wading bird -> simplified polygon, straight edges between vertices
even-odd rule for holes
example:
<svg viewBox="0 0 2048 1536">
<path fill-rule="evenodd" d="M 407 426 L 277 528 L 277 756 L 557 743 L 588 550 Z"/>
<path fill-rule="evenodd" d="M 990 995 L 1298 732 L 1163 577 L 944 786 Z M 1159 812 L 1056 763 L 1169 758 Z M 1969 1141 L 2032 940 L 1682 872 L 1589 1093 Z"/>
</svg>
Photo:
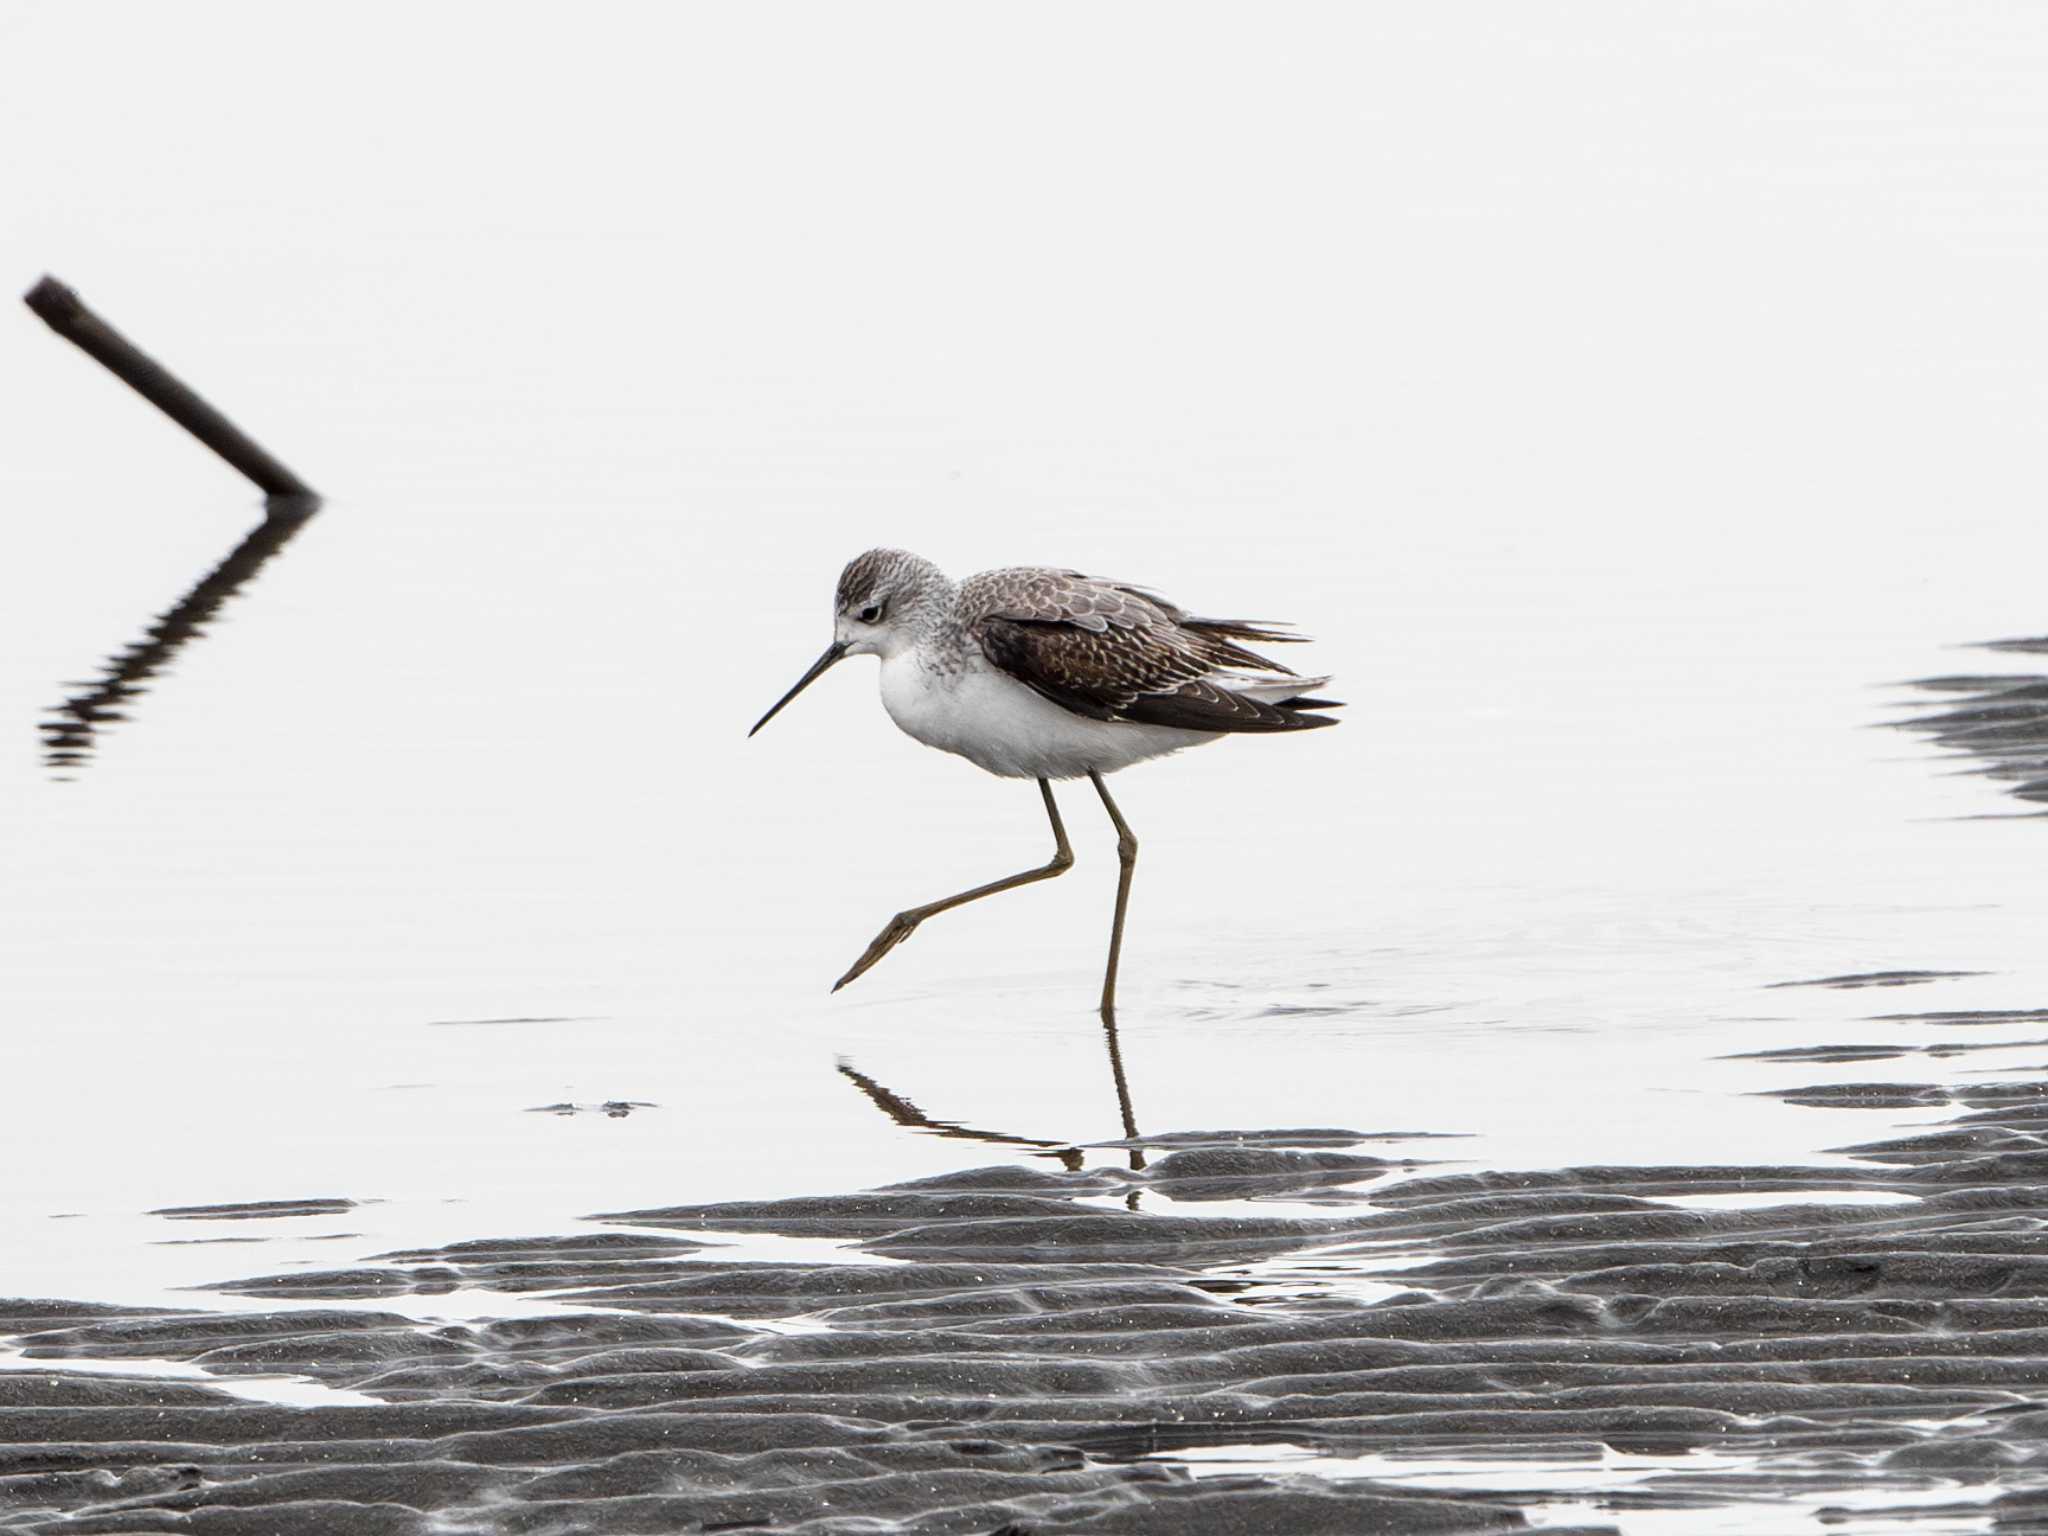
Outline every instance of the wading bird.
<svg viewBox="0 0 2048 1536">
<path fill-rule="evenodd" d="M 1055 568 L 1021 567 L 988 571 L 955 583 L 927 559 L 899 550 L 874 548 L 846 565 L 836 588 L 834 642 L 752 729 L 750 737 L 835 663 L 850 655 L 878 655 L 882 704 L 901 730 L 926 745 L 951 752 L 998 776 L 1037 780 L 1056 846 L 1047 864 L 896 914 L 836 984 L 835 991 L 862 975 L 929 918 L 951 908 L 1065 872 L 1074 861 L 1050 781 L 1088 777 L 1117 832 L 1121 870 L 1100 1007 L 1104 1022 L 1111 1025 L 1125 921 L 1138 843 L 1103 781 L 1106 774 L 1231 733 L 1295 731 L 1338 723 L 1322 712 L 1339 702 L 1310 696 L 1328 677 L 1304 678 L 1238 643 L 1301 640 L 1264 623 L 1195 617 L 1148 590 Z"/>
</svg>

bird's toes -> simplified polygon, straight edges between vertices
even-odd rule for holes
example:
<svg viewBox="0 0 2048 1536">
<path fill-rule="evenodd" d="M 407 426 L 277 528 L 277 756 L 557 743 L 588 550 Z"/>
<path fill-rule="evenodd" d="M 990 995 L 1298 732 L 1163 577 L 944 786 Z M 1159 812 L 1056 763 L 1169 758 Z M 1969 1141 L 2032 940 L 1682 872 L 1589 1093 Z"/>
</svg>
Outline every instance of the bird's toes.
<svg viewBox="0 0 2048 1536">
<path fill-rule="evenodd" d="M 871 943 L 863 954 L 831 989 L 836 992 L 863 974 L 914 931 L 917 924 L 900 914 L 890 921 Z"/>
<path fill-rule="evenodd" d="M 859 958 L 833 986 L 832 991 L 836 993 L 869 970 L 879 957 L 878 953 L 871 951 Z"/>
</svg>

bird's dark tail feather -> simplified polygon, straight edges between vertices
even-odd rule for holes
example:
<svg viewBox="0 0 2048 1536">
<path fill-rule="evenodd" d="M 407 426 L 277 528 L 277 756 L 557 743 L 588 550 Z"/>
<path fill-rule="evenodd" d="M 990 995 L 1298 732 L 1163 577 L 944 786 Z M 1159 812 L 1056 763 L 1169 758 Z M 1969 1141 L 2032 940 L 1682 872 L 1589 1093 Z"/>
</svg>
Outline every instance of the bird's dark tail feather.
<svg viewBox="0 0 2048 1536">
<path fill-rule="evenodd" d="M 1229 639 L 1269 643 L 1303 643 L 1311 637 L 1297 633 L 1274 621 L 1257 621 L 1187 616 L 1180 621 L 1184 627 Z"/>
<path fill-rule="evenodd" d="M 1240 640 L 1297 643 L 1307 638 L 1248 621 L 1185 618 L 1180 621 L 1180 628 L 1197 636 L 1212 662 L 1219 666 L 1291 675 L 1292 668 L 1235 643 Z"/>
<path fill-rule="evenodd" d="M 1298 696 L 1290 699 L 1279 701 L 1273 706 L 1285 721 L 1284 729 L 1305 729 L 1338 725 L 1340 720 L 1316 711 L 1343 708 L 1341 701 Z"/>
</svg>

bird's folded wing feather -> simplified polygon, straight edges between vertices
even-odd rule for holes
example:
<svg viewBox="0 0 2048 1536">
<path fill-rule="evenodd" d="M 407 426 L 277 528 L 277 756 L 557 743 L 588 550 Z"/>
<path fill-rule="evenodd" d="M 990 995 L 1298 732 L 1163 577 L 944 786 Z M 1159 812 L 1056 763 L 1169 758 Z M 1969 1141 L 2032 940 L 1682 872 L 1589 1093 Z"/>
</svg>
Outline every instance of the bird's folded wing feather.
<svg viewBox="0 0 2048 1536">
<path fill-rule="evenodd" d="M 1192 618 L 1167 602 L 1141 590 L 1054 569 L 990 572 L 967 591 L 968 630 L 993 666 L 1080 716 L 1212 731 L 1286 730 L 1309 722 L 1279 704 L 1239 691 L 1249 685 L 1270 696 L 1290 670 L 1241 647 L 1235 639 L 1289 640 L 1295 637 L 1247 622 Z"/>
</svg>

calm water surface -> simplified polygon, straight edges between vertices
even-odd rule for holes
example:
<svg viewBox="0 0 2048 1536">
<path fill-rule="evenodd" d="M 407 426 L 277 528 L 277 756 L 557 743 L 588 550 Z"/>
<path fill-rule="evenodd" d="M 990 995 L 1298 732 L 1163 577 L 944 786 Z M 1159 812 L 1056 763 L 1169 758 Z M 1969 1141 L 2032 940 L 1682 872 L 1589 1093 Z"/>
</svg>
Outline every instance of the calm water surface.
<svg viewBox="0 0 2048 1536">
<path fill-rule="evenodd" d="M 1193 75 L 1159 82 L 1163 152 L 1123 114 L 1115 69 L 1068 63 L 1074 115 L 1046 138 L 1017 71 L 934 83 L 857 37 L 878 79 L 796 50 L 743 23 L 647 12 L 687 90 L 630 33 L 567 39 L 515 16 L 470 100 L 450 105 L 362 38 L 327 42 L 395 95 L 372 155 L 337 88 L 197 80 L 180 145 L 137 144 L 44 81 L 0 93 L 0 124 L 71 133 L 78 167 L 21 172 L 6 268 L 21 288 L 47 263 L 224 404 L 330 501 L 88 738 L 45 730 L 233 552 L 261 517 L 243 487 L 23 312 L 1 321 L 0 554 L 0 951 L 10 1103 L 0 1122 L 0 1291 L 110 1300 L 416 1243 L 552 1230 L 604 1208 L 852 1188 L 1030 1152 L 909 1132 L 880 1114 L 841 1062 L 938 1120 L 1055 1144 L 1120 1133 L 1092 1004 L 1115 879 L 1114 840 L 1087 792 L 1067 794 L 1080 865 L 1070 877 L 940 918 L 845 994 L 826 990 L 890 912 L 1041 860 L 1037 797 L 900 737 L 863 662 L 842 668 L 752 742 L 744 730 L 824 644 L 837 568 L 868 544 L 901 543 L 957 571 L 1044 560 L 1149 583 L 1195 608 L 1300 621 L 1350 707 L 1340 731 L 1216 744 L 1117 781 L 1142 847 L 1124 977 L 1123 1053 L 1144 1130 L 1317 1125 L 1464 1135 L 1413 1150 L 1491 1165 L 1800 1158 L 1938 1113 L 1844 1114 L 1748 1095 L 1802 1085 L 2037 1067 L 2047 1049 L 1835 1065 L 1724 1060 L 1733 1053 L 1837 1041 L 2041 1039 L 2043 1023 L 1945 1029 L 1871 1014 L 2048 1006 L 2041 819 L 1919 738 L 1880 728 L 1932 673 L 2028 671 L 2029 657 L 1956 647 L 2048 630 L 2040 466 L 2044 129 L 2041 29 L 1938 43 L 1821 7 L 1757 60 L 1737 32 L 1645 32 L 1642 13 L 1594 11 L 1570 38 L 1520 35 L 1514 9 L 1445 33 L 1386 15 L 1334 52 L 1191 23 L 1190 59 L 1243 70 L 1257 123 L 1220 122 Z M 363 1203 L 292 1223 L 168 1222 L 153 1207 L 324 1196 Z M 1521 130 L 1482 133 L 1425 85 L 1449 67 L 1511 92 Z M 1902 967 L 1974 974 L 1899 990 L 1766 989 L 1789 981 Z M 250 156 L 274 198 L 231 197 L 195 147 Z M 8 22 L 22 48 L 63 47 L 84 22 L 44 10 Z M 561 111 L 529 122 L 512 80 L 559 70 Z M 1105 61 L 1145 55 L 1140 30 L 1104 35 Z"/>
</svg>

